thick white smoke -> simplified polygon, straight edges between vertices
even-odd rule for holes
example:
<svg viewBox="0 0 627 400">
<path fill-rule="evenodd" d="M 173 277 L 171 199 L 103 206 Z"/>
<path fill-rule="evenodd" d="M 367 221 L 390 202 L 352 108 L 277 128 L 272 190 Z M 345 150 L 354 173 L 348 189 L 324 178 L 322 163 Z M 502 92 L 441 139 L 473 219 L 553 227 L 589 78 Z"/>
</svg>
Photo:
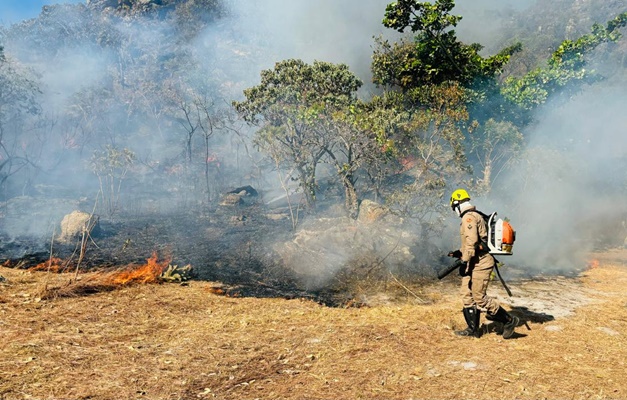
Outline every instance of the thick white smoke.
<svg viewBox="0 0 627 400">
<path fill-rule="evenodd" d="M 624 134 L 627 118 L 624 112 L 627 102 L 624 96 L 624 82 L 616 81 L 607 84 L 589 88 L 568 102 L 557 104 L 549 104 L 538 114 L 538 123 L 526 132 L 529 142 L 521 161 L 502 181 L 502 189 L 495 192 L 508 195 L 511 205 L 516 205 L 510 217 L 518 226 L 518 238 L 514 260 L 517 264 L 533 270 L 556 271 L 576 270 L 585 267 L 586 258 L 591 250 L 622 245 L 625 233 L 624 228 L 627 212 L 624 197 L 627 193 L 627 138 Z"/>
</svg>

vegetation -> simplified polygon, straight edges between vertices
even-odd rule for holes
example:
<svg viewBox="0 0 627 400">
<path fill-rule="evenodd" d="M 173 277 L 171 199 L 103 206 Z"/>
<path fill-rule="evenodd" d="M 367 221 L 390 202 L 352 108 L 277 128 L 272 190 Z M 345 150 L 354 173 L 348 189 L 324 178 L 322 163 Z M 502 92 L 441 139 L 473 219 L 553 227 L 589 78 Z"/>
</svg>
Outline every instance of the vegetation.
<svg viewBox="0 0 627 400">
<path fill-rule="evenodd" d="M 546 68 L 541 67 L 533 70 L 521 78 L 509 77 L 502 90 L 506 97 L 526 109 L 531 109 L 545 103 L 551 96 L 561 92 L 572 95 L 578 92 L 584 84 L 592 84 L 603 78 L 593 70 L 587 68 L 586 56 L 604 42 L 617 42 L 622 36 L 619 30 L 627 24 L 627 11 L 608 22 L 605 27 L 597 23 L 592 26 L 592 33 L 584 35 L 575 40 L 564 40 L 548 60 Z"/>
<path fill-rule="evenodd" d="M 258 132 L 257 143 L 261 149 L 271 154 L 281 164 L 287 164 L 288 169 L 295 169 L 309 208 L 315 206 L 317 185 L 316 169 L 326 156 L 337 161 L 335 153 L 341 136 L 337 135 L 338 126 L 334 124 L 336 116 L 349 113 L 356 100 L 356 92 L 363 83 L 348 70 L 347 65 L 336 65 L 324 62 L 315 62 L 309 65 L 300 60 L 288 60 L 278 63 L 273 70 L 262 71 L 261 85 L 245 90 L 246 101 L 234 103 L 235 108 L 246 120 L 255 123 L 259 116 L 263 117 L 263 127 Z M 348 190 L 354 190 L 350 172 L 343 174 L 342 181 Z M 340 165 L 340 176 L 345 168 Z"/>
<path fill-rule="evenodd" d="M 233 11 L 220 0 L 103 1 L 46 6 L 39 17 L 2 29 L 0 35 L 4 48 L 0 62 L 0 194 L 4 199 L 31 191 L 46 176 L 64 175 L 72 163 L 84 163 L 89 154 L 104 156 L 101 149 L 124 149 L 134 156 L 132 179 L 135 185 L 172 177 L 179 200 L 197 199 L 206 205 L 215 205 L 224 187 L 241 185 L 241 176 L 248 176 L 247 183 L 263 185 L 267 168 L 279 169 L 283 178 L 296 181 L 309 211 L 316 211 L 321 192 L 342 191 L 347 215 L 357 217 L 360 201 L 368 197 L 385 203 L 398 213 L 417 219 L 428 237 L 441 211 L 442 197 L 448 188 L 464 183 L 477 192 L 490 193 L 497 179 L 525 150 L 527 130 L 534 124 L 537 110 L 554 98 L 570 99 L 586 86 L 598 84 L 604 75 L 592 67 L 599 53 L 617 58 L 624 53 L 620 40 L 627 13 L 616 7 L 575 9 L 589 20 L 588 28 L 552 25 L 551 32 L 563 35 L 562 43 L 553 41 L 554 50 L 543 60 L 530 58 L 527 46 L 536 50 L 546 37 L 524 29 L 524 20 L 544 21 L 545 8 L 531 7 L 509 38 L 504 31 L 502 46 L 488 56 L 482 43 L 465 43 L 455 30 L 463 17 L 454 14 L 455 0 L 432 1 L 401 0 L 389 3 L 380 16 L 383 26 L 404 34 L 397 40 L 376 38 L 371 67 L 372 81 L 378 88 L 373 95 L 361 95 L 362 80 L 345 65 L 319 60 L 308 62 L 298 59 L 275 60 L 275 68 L 263 70 L 258 85 L 244 79 L 230 57 L 247 57 L 251 64 L 269 46 L 260 42 L 228 43 L 228 51 L 217 54 L 220 44 L 201 40 L 208 30 L 228 24 Z M 48 67 L 85 74 L 56 100 L 44 73 Z M 245 151 L 231 159 L 219 150 L 226 143 Z M 89 71 L 75 67 L 87 57 L 96 60 Z M 108 184 L 111 200 L 118 199 L 121 187 Z M 96 167 L 103 162 L 94 162 L 99 177 L 114 176 Z M 110 212 L 117 210 L 110 201 Z"/>
<path fill-rule="evenodd" d="M 110 215 L 114 214 L 119 205 L 120 194 L 124 180 L 135 159 L 135 155 L 129 149 L 118 149 L 108 145 L 103 151 L 95 151 L 90 161 L 91 169 L 98 178 L 100 189 L 100 193 L 107 212 Z"/>
<path fill-rule="evenodd" d="M 25 122 L 41 113 L 41 109 L 37 99 L 39 89 L 33 72 L 12 58 L 4 54 L 2 47 L 0 47 L 0 199 L 5 192 L 9 179 L 15 176 L 21 171 L 34 166 L 34 158 L 45 144 L 40 142 L 25 147 L 20 140 L 26 133 Z"/>
<path fill-rule="evenodd" d="M 305 299 L 239 297 L 214 283 L 194 281 L 185 286 L 177 284 L 115 286 L 96 273 L 86 273 L 73 292 L 67 287 L 68 274 L 27 273 L 10 268 L 0 268 L 9 283 L 1 286 L 0 298 L 5 344 L 0 350 L 3 366 L 0 392 L 6 399 L 35 398 L 152 398 L 157 399 L 266 398 L 292 400 L 308 398 L 360 399 L 455 398 L 492 399 L 529 398 L 626 398 L 623 333 L 627 328 L 624 303 L 627 251 L 605 253 L 596 266 L 575 280 L 557 278 L 531 282 L 519 288 L 523 293 L 512 312 L 529 321 L 530 331 L 521 325 L 518 339 L 504 341 L 488 320 L 487 332 L 469 346 L 466 339 L 453 337 L 451 330 L 463 327 L 455 281 L 408 286 L 411 291 L 419 294 L 422 303 L 392 282 L 391 296 L 373 298 L 371 307 L 325 307 Z M 478 383 L 477 374 L 486 374 Z"/>
</svg>

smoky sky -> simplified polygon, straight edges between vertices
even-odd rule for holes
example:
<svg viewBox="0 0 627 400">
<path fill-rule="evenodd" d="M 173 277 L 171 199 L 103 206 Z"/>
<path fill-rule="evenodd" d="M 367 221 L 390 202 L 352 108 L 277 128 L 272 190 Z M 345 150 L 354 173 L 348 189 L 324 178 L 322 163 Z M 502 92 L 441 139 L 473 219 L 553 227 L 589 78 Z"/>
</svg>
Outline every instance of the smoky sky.
<svg viewBox="0 0 627 400">
<path fill-rule="evenodd" d="M 373 47 L 373 37 L 381 35 L 393 37 L 394 33 L 381 24 L 388 0 L 372 0 L 368 1 L 352 0 L 339 1 L 329 0 L 313 1 L 301 0 L 290 1 L 282 0 L 253 0 L 251 1 L 229 1 L 229 6 L 233 12 L 232 34 L 240 37 L 244 43 L 256 43 L 264 47 L 264 53 L 260 57 L 260 63 L 254 66 L 252 73 L 258 77 L 259 70 L 272 68 L 277 61 L 292 58 L 301 59 L 308 63 L 318 60 L 330 62 L 347 64 L 355 74 L 367 83 L 370 79 L 370 63 Z"/>
</svg>

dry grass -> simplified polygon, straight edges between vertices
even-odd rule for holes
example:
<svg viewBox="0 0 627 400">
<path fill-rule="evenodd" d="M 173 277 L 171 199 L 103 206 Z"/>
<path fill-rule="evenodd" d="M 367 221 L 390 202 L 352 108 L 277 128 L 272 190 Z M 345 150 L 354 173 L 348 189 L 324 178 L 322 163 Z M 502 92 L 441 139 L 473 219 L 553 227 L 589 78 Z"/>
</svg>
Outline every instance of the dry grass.
<svg viewBox="0 0 627 400">
<path fill-rule="evenodd" d="M 411 290 L 412 294 L 403 299 L 360 308 L 329 308 L 307 300 L 238 298 L 224 297 L 212 282 L 191 282 L 185 286 L 174 284 L 97 287 L 100 277 L 83 274 L 79 282 L 68 283 L 73 276 L 0 268 L 0 273 L 8 280 L 0 285 L 0 399 L 204 399 L 435 399 L 627 399 L 627 301 L 624 294 L 627 283 L 626 251 L 598 255 L 599 265 L 568 285 L 553 283 L 551 279 L 533 285 L 524 295 L 555 290 L 555 306 L 559 306 L 565 286 L 587 300 L 574 306 L 574 314 L 547 321 L 530 322 L 531 331 L 518 327 L 519 337 L 508 341 L 491 332 L 478 339 L 456 338 L 451 330 L 462 326 L 455 278 Z M 550 315 L 551 305 L 531 311 Z M 495 285 L 490 291 L 502 297 L 503 291 Z M 56 294 L 42 300 L 42 294 L 49 293 L 56 287 Z M 92 290 L 76 291 L 82 282 Z"/>
</svg>

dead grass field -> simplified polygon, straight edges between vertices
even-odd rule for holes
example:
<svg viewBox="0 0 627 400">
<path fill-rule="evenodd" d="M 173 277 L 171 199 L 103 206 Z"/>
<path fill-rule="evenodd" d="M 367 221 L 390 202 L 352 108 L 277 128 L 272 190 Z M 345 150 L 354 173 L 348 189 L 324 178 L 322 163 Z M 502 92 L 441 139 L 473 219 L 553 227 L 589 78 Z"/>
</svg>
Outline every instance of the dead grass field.
<svg viewBox="0 0 627 400">
<path fill-rule="evenodd" d="M 238 298 L 221 295 L 212 282 L 191 281 L 186 287 L 177 284 L 137 285 L 108 291 L 108 286 L 80 296 L 41 300 L 44 287 L 61 287 L 73 276 L 0 268 L 0 274 L 7 279 L 0 287 L 0 399 L 468 399 L 627 399 L 627 251 L 619 250 L 593 255 L 599 262 L 577 278 L 551 278 L 527 282 L 510 282 L 515 297 L 509 300 L 496 282 L 489 290 L 500 297 L 513 312 L 531 319 L 529 331 L 522 325 L 510 341 L 488 331 L 480 339 L 456 338 L 451 331 L 463 325 L 457 293 L 457 277 L 420 287 L 403 288 L 407 295 L 380 294 L 372 306 L 357 308 L 329 308 L 308 300 Z M 82 274 L 83 284 L 93 278 L 88 274 Z"/>
</svg>

